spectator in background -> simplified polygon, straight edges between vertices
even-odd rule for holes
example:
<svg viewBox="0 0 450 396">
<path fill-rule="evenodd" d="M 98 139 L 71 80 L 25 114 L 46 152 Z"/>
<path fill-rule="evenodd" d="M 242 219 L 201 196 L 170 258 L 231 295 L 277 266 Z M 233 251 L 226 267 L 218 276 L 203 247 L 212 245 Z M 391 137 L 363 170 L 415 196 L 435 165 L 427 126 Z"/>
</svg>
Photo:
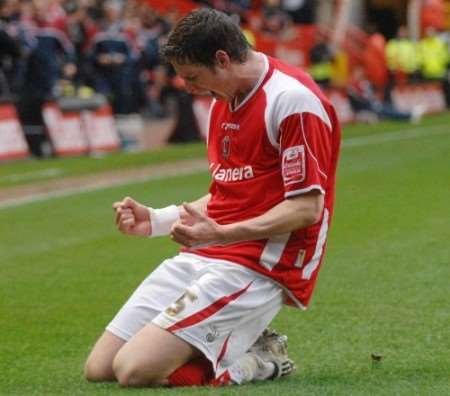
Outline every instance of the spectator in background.
<svg viewBox="0 0 450 396">
<path fill-rule="evenodd" d="M 419 53 L 416 42 L 409 38 L 407 27 L 403 25 L 399 27 L 396 38 L 390 39 L 387 43 L 386 48 L 386 57 L 392 86 L 399 82 L 409 81 L 410 82 L 418 81 L 420 78 L 420 60 Z"/>
<path fill-rule="evenodd" d="M 124 20 L 123 30 L 129 41 L 132 49 L 130 67 L 130 81 L 132 92 L 132 104 L 131 113 L 139 113 L 140 109 L 146 104 L 146 96 L 145 87 L 146 81 L 144 77 L 142 61 L 143 52 L 139 45 L 139 37 L 143 29 L 142 14 L 142 9 L 149 9 L 147 5 L 142 3 L 140 0 L 129 0 L 124 3 L 123 22 Z"/>
<path fill-rule="evenodd" d="M 138 38 L 138 45 L 142 55 L 142 61 L 145 68 L 149 70 L 152 70 L 161 63 L 160 57 L 159 55 L 160 41 L 167 33 L 170 29 L 170 27 L 166 21 L 158 16 L 153 10 L 147 7 L 144 7 L 141 15 L 141 27 Z"/>
<path fill-rule="evenodd" d="M 263 0 L 262 3 L 262 12 L 264 16 L 267 16 L 275 13 L 281 11 L 281 7 L 280 0 Z"/>
<path fill-rule="evenodd" d="M 8 28 L 8 23 L 12 16 L 14 7 L 13 6 L 12 1 L 5 0 L 0 0 L 0 97 L 5 96 L 9 96 L 11 93 L 10 81 L 14 78 L 14 67 L 21 54 L 21 50 L 19 42 L 10 32 Z"/>
<path fill-rule="evenodd" d="M 421 10 L 421 21 L 422 31 L 426 31 L 427 27 L 432 27 L 438 30 L 443 30 L 445 27 L 445 23 L 446 5 L 443 0 L 423 0 Z"/>
<path fill-rule="evenodd" d="M 202 2 L 213 8 L 221 11 L 226 13 L 230 15 L 234 14 L 241 15 L 247 11 L 250 8 L 251 2 L 250 0 L 210 0 Z"/>
<path fill-rule="evenodd" d="M 305 49 L 298 44 L 304 41 L 299 29 L 297 25 L 293 22 L 288 14 L 283 13 L 281 17 L 281 29 L 277 32 L 276 37 L 275 57 L 276 57 L 293 66 L 302 67 L 305 65 Z"/>
<path fill-rule="evenodd" d="M 263 24 L 262 29 L 266 32 L 274 36 L 275 39 L 282 32 L 287 19 L 287 15 L 278 8 L 265 8 L 263 15 Z"/>
<path fill-rule="evenodd" d="M 332 51 L 327 41 L 324 32 L 318 31 L 316 35 L 315 45 L 310 49 L 310 53 L 309 53 L 311 65 L 309 71 L 314 80 L 317 82 L 322 89 L 329 87 L 332 74 L 332 67 L 334 56 Z"/>
<path fill-rule="evenodd" d="M 449 90 L 449 85 L 447 73 L 447 69 L 449 64 L 449 53 L 447 45 L 438 35 L 436 29 L 432 26 L 430 26 L 425 29 L 425 36 L 419 43 L 419 50 L 422 61 L 421 66 L 421 73 L 423 78 L 428 81 L 434 81 L 438 82 L 442 85 L 446 98 L 447 106 L 449 103 L 449 99 L 450 95 Z"/>
<path fill-rule="evenodd" d="M 388 81 L 388 73 L 385 54 L 386 41 L 383 35 L 378 32 L 372 32 L 369 36 L 361 55 L 361 60 L 363 64 L 366 75 L 375 88 L 384 90 Z"/>
<path fill-rule="evenodd" d="M 93 39 L 98 30 L 96 23 L 93 17 L 92 8 L 88 6 L 87 2 L 72 0 L 64 4 L 67 15 L 67 30 L 69 38 L 75 47 L 77 67 L 77 85 L 93 84 L 92 78 L 91 74 L 86 66 L 87 61 L 86 52 L 92 39 Z"/>
<path fill-rule="evenodd" d="M 75 49 L 67 34 L 67 15 L 58 0 L 33 0 L 33 26 L 32 30 L 35 34 L 36 42 L 36 46 L 32 52 L 28 69 L 30 73 L 28 82 L 34 87 L 44 93 L 45 97 L 54 96 L 57 82 L 62 77 L 70 79 L 76 72 L 75 60 L 76 56 Z"/>
<path fill-rule="evenodd" d="M 138 46 L 141 52 L 141 64 L 144 71 L 144 76 L 146 87 L 146 97 L 148 112 L 150 116 L 158 118 L 163 118 L 167 116 L 169 112 L 169 99 L 176 90 L 172 86 L 171 81 L 174 73 L 170 70 L 169 66 L 161 62 L 159 51 L 160 46 L 165 40 L 166 36 L 170 29 L 168 22 L 159 16 L 151 8 L 143 7 L 141 14 L 141 19 L 142 27 L 137 38 Z"/>
<path fill-rule="evenodd" d="M 88 54 L 94 77 L 93 83 L 95 90 L 105 95 L 110 100 L 115 114 L 129 114 L 138 111 L 138 99 L 134 90 L 135 86 L 137 54 L 130 38 L 125 32 L 123 24 L 123 4 L 116 0 L 108 0 L 102 5 L 103 16 L 101 30 L 93 37 L 93 41 L 89 49 Z"/>
<path fill-rule="evenodd" d="M 285 14 L 280 10 L 278 1 L 270 0 L 266 0 L 262 6 L 262 11 L 260 12 L 249 14 L 248 25 L 253 34 L 254 44 L 255 48 L 262 51 L 268 55 L 275 56 L 277 43 L 278 34 L 282 31 L 284 22 Z"/>
<path fill-rule="evenodd" d="M 66 14 L 56 1 L 49 0 L 34 0 L 31 4 L 28 25 L 34 43 L 26 60 L 23 76 L 23 81 L 19 93 L 19 101 L 17 107 L 19 117 L 23 125 L 26 138 L 30 147 L 30 151 L 37 156 L 49 155 L 49 150 L 45 149 L 47 141 L 42 116 L 42 106 L 44 102 L 55 98 L 58 94 L 59 82 L 63 79 L 70 80 L 76 74 L 75 57 L 75 51 L 73 46 L 66 34 Z"/>
<path fill-rule="evenodd" d="M 22 11 L 26 6 L 16 0 L 0 0 L 0 21 L 3 38 L 3 42 L 0 46 L 0 52 L 3 52 L 1 68 L 4 74 L 3 89 L 10 91 L 13 95 L 17 95 L 23 83 L 27 60 L 36 43 L 35 39 L 30 28 L 31 24 L 23 21 L 21 17 Z"/>
</svg>

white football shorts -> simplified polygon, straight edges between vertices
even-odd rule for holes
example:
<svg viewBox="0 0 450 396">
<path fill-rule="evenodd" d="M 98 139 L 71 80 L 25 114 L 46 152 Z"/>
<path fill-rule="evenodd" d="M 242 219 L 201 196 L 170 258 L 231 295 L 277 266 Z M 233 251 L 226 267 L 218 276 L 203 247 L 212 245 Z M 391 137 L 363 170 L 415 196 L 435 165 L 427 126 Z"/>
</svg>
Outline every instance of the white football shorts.
<svg viewBox="0 0 450 396">
<path fill-rule="evenodd" d="M 283 306 L 284 290 L 275 282 L 243 266 L 220 260 L 212 259 L 189 253 L 183 253 L 166 260 L 149 275 L 140 285 L 106 328 L 111 333 L 127 341 L 149 322 L 171 332 L 197 348 L 211 361 L 218 377 L 249 349 Z"/>
</svg>

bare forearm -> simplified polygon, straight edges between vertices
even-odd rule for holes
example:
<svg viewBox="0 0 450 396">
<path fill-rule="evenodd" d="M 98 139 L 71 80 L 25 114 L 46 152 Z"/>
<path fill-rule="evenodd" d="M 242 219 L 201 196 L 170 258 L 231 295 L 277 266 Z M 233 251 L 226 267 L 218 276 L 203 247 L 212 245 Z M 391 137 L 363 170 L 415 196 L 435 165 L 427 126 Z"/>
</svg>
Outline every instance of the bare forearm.
<svg viewBox="0 0 450 396">
<path fill-rule="evenodd" d="M 319 194 L 311 194 L 292 199 L 287 199 L 274 207 L 262 215 L 251 219 L 235 223 L 221 226 L 221 235 L 224 243 L 229 243 L 247 240 L 254 240 L 266 238 L 276 235 L 307 227 L 319 221 L 323 206 L 323 196 Z"/>
<path fill-rule="evenodd" d="M 315 223 L 319 220 L 323 210 L 323 196 L 317 190 L 310 193 L 288 199 L 283 201 L 260 216 L 247 220 L 225 225 L 221 225 L 190 204 L 184 204 L 182 208 L 187 220 L 175 223 L 170 231 L 172 239 L 185 246 L 196 247 L 207 246 L 213 244 L 223 245 L 240 241 L 261 239 L 303 228 Z M 207 203 L 207 198 L 205 197 L 200 202 Z"/>
</svg>

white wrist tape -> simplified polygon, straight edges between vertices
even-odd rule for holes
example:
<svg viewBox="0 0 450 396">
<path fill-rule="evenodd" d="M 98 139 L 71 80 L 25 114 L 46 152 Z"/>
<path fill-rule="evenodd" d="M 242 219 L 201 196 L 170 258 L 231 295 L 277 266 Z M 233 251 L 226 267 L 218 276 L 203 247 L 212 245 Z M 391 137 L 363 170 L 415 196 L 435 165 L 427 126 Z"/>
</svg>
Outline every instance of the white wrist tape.
<svg viewBox="0 0 450 396">
<path fill-rule="evenodd" d="M 175 205 L 171 205 L 165 208 L 157 209 L 149 208 L 150 213 L 151 227 L 152 231 L 149 237 L 153 237 L 167 235 L 169 234 L 172 226 L 180 217 L 179 208 Z"/>
</svg>

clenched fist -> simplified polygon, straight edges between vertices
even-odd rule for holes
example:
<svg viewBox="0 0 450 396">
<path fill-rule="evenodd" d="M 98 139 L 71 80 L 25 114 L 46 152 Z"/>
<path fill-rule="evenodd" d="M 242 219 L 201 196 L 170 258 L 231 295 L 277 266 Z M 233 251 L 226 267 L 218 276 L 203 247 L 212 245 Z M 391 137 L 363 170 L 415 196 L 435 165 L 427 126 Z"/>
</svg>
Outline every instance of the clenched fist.
<svg viewBox="0 0 450 396">
<path fill-rule="evenodd" d="M 151 225 L 149 208 L 146 206 L 141 204 L 130 197 L 126 197 L 121 201 L 113 203 L 113 208 L 115 212 L 115 222 L 117 227 L 123 234 L 134 235 L 147 236 L 151 235 Z"/>
</svg>

